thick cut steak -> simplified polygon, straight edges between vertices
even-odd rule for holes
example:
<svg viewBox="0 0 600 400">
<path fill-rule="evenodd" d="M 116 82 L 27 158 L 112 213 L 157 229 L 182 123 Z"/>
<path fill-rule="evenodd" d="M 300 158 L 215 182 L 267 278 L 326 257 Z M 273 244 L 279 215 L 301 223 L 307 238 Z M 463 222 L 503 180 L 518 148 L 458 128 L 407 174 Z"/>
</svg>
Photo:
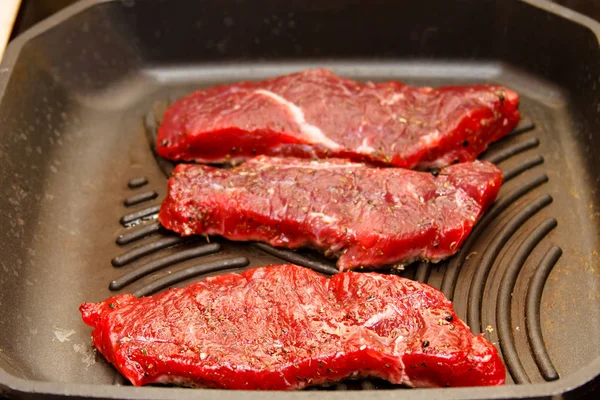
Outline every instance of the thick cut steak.
<svg viewBox="0 0 600 400">
<path fill-rule="evenodd" d="M 339 159 L 315 160 L 260 156 L 233 169 L 221 169 L 210 166 L 179 164 L 170 179 L 168 194 L 161 207 L 159 219 L 163 226 L 182 235 L 219 235 L 235 241 L 263 241 L 275 246 L 292 248 L 311 247 L 324 251 L 326 255 L 339 256 L 338 267 L 343 270 L 359 267 L 374 267 L 392 264 L 406 264 L 419 259 L 435 262 L 455 254 L 482 213 L 495 199 L 502 181 L 502 172 L 492 164 L 480 161 L 458 164 L 442 169 L 437 176 L 428 173 L 395 168 L 376 168 Z"/>
<path fill-rule="evenodd" d="M 441 167 L 456 161 L 471 161 L 491 143 L 509 133 L 519 121 L 518 103 L 519 99 L 516 93 L 502 86 L 449 86 L 436 89 L 411 87 L 396 81 L 364 84 L 340 77 L 327 70 L 316 69 L 257 82 L 245 82 L 197 91 L 178 101 L 167 110 L 158 132 L 156 147 L 161 156 L 171 159 L 213 163 L 242 161 L 257 154 L 311 158 L 337 157 L 408 168 Z"/>
<path fill-rule="evenodd" d="M 393 383 L 417 387 L 500 385 L 504 383 L 505 369 L 495 348 L 481 336 L 474 336 L 455 314 L 450 301 L 432 287 L 393 275 L 348 272 L 335 275 L 329 279 L 311 270 L 293 265 L 282 265 L 211 277 L 182 289 L 173 289 L 153 297 L 137 298 L 131 295 L 119 295 L 98 303 L 85 303 L 80 308 L 85 323 L 93 327 L 94 346 L 134 385 L 158 383 L 237 389 L 296 389 L 352 377 L 371 376 L 385 379 Z"/>
</svg>

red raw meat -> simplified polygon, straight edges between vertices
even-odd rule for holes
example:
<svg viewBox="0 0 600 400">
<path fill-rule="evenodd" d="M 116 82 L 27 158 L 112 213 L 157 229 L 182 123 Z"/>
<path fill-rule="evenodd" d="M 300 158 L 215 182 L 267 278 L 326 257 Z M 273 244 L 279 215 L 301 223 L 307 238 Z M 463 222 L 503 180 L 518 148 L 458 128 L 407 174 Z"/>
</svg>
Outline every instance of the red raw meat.
<svg viewBox="0 0 600 400">
<path fill-rule="evenodd" d="M 219 235 L 235 241 L 263 241 L 275 246 L 297 248 L 310 246 L 339 257 L 338 266 L 341 271 L 358 267 L 374 267 L 392 264 L 407 264 L 418 259 L 435 262 L 455 254 L 484 210 L 495 200 L 502 181 L 502 172 L 492 164 L 480 161 L 458 164 L 442 169 L 438 175 L 395 168 L 376 168 L 339 159 L 313 160 L 260 156 L 233 169 L 221 169 L 209 166 L 182 164 L 178 165 L 169 181 L 169 192 L 160 209 L 159 219 L 163 226 L 182 235 Z"/>
<path fill-rule="evenodd" d="M 408 168 L 442 167 L 456 161 L 472 161 L 491 143 L 509 133 L 517 124 L 520 117 L 517 109 L 519 101 L 518 94 L 503 86 L 449 86 L 436 89 L 411 87 L 396 81 L 364 84 L 340 77 L 327 70 L 316 69 L 257 82 L 245 82 L 197 91 L 178 101 L 166 111 L 155 142 L 158 153 L 165 158 L 209 163 L 238 162 L 259 154 L 313 158 L 337 157 Z"/>
<path fill-rule="evenodd" d="M 338 274 L 329 279 L 311 270 L 292 265 L 282 265 L 211 277 L 182 289 L 173 289 L 153 297 L 137 298 L 129 294 L 116 296 L 99 303 L 85 303 L 80 308 L 85 323 L 93 327 L 93 342 L 97 349 L 134 385 L 157 383 L 236 389 L 296 389 L 352 377 L 378 377 L 394 383 L 417 387 L 500 385 L 505 381 L 505 369 L 495 348 L 481 336 L 474 336 L 454 312 L 451 303 L 438 291 L 430 286 L 392 275 L 347 272 Z"/>
</svg>

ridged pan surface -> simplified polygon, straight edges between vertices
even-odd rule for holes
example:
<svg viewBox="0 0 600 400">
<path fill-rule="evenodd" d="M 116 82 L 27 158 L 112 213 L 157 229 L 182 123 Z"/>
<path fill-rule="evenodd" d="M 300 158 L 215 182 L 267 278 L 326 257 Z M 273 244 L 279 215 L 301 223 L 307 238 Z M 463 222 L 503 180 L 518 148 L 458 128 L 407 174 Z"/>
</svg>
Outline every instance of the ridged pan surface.
<svg viewBox="0 0 600 400">
<path fill-rule="evenodd" d="M 476 333 L 482 333 L 498 348 L 507 367 L 507 387 L 467 392 L 450 389 L 428 392 L 445 398 L 542 396 L 570 391 L 600 373 L 600 298 L 600 178 L 600 120 L 597 107 L 600 90 L 558 76 L 562 64 L 532 53 L 544 67 L 533 61 L 520 64 L 498 40 L 499 28 L 485 16 L 471 23 L 491 37 L 496 50 L 485 48 L 483 39 L 470 36 L 460 44 L 439 35 L 458 36 L 473 32 L 454 32 L 467 17 L 442 2 L 430 1 L 434 13 L 428 19 L 415 11 L 414 19 L 429 21 L 430 30 L 397 26 L 407 43 L 405 48 L 379 44 L 391 26 L 369 33 L 372 43 L 356 37 L 354 46 L 334 46 L 343 18 L 351 25 L 359 20 L 358 5 L 350 1 L 330 1 L 309 10 L 293 1 L 285 12 L 278 2 L 265 1 L 263 11 L 250 7 L 248 2 L 222 2 L 234 7 L 226 10 L 201 1 L 189 14 L 160 2 L 109 2 L 87 8 L 90 2 L 70 11 L 74 15 L 39 36 L 26 38 L 8 54 L 9 76 L 0 82 L 0 179 L 4 192 L 0 199 L 0 380 L 0 394 L 37 392 L 102 397 L 148 398 L 192 396 L 193 392 L 170 388 L 147 388 L 133 392 L 118 374 L 91 346 L 90 329 L 82 323 L 77 307 L 84 301 L 98 301 L 117 293 L 148 295 L 210 276 L 269 264 L 293 262 L 326 274 L 336 273 L 335 261 L 309 251 L 291 251 L 257 243 L 236 243 L 214 237 L 181 238 L 161 228 L 156 218 L 172 164 L 154 155 L 151 142 L 166 106 L 194 89 L 243 80 L 256 80 L 319 66 L 357 80 L 400 80 L 416 86 L 491 83 L 504 84 L 520 93 L 523 119 L 516 131 L 491 146 L 480 158 L 496 163 L 506 175 L 496 202 L 480 220 L 458 255 L 437 264 L 415 263 L 400 271 L 385 271 L 430 284 L 453 299 L 457 313 Z M 581 52 L 588 67 L 571 66 L 573 74 L 583 67 L 597 84 L 600 60 L 597 40 L 578 31 L 575 23 L 567 21 L 579 43 L 557 40 L 553 45 L 561 51 Z M 530 29 L 517 24 L 526 16 L 540 19 L 539 27 L 561 26 L 563 19 L 528 4 L 514 1 L 514 15 L 496 11 L 525 39 Z M 330 397 L 340 390 L 403 389 L 378 380 L 349 381 L 310 390 L 327 390 Z M 472 2 L 470 12 L 484 15 L 481 3 L 493 8 L 494 2 Z M 397 5 L 382 0 L 376 4 L 398 13 Z M 524 40 L 515 44 L 519 51 L 536 47 Z M 363 11 L 373 30 L 373 11 Z M 409 391 L 409 396 L 427 395 L 423 389 Z M 241 17 L 262 22 L 255 27 Z M 189 46 L 166 46 L 188 40 Z M 167 20 L 178 17 L 179 24 L 163 23 Z M 190 35 L 196 31 L 206 35 L 201 39 Z M 411 23 L 406 15 L 398 23 Z M 201 390 L 211 396 L 221 392 Z"/>
</svg>

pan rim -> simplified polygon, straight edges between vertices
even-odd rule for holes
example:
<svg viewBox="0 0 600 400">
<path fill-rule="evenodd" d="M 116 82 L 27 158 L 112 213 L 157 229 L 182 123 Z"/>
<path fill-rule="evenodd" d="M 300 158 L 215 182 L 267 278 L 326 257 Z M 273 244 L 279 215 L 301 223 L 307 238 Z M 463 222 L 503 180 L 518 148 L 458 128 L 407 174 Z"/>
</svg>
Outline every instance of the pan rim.
<svg viewBox="0 0 600 400">
<path fill-rule="evenodd" d="M 79 384 L 59 382 L 32 381 L 17 377 L 0 370 L 0 388 L 4 387 L 14 394 L 30 394 L 92 398 L 93 399 L 147 399 L 151 398 L 172 399 L 196 399 L 198 395 L 225 400 L 233 399 L 240 395 L 250 400 L 290 400 L 318 396 L 323 396 L 322 392 L 300 391 L 277 392 L 273 391 L 237 391 L 217 389 L 201 389 L 146 387 L 118 386 L 103 384 Z M 413 389 L 402 391 L 402 397 L 408 399 L 421 399 L 425 393 L 429 399 L 439 399 L 458 398 L 468 400 L 491 399 L 502 399 L 517 396 L 523 399 L 532 398 L 550 398 L 588 389 L 593 387 L 598 376 L 596 372 L 600 369 L 600 357 L 597 357 L 592 363 L 557 381 L 524 385 L 518 385 L 485 387 Z M 328 393 L 328 397 L 335 400 L 358 400 L 364 397 L 361 391 L 335 391 Z M 370 392 L 371 399 L 376 400 L 398 395 L 398 389 L 384 389 Z M 5 390 L 0 389 L 0 394 Z"/>
</svg>

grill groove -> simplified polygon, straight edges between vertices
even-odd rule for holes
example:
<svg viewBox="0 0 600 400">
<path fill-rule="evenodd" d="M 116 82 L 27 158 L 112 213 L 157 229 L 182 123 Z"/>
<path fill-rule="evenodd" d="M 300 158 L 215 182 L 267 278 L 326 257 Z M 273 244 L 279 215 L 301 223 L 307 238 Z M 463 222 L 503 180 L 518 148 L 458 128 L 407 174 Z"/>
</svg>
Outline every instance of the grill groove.
<svg viewBox="0 0 600 400">
<path fill-rule="evenodd" d="M 505 271 L 499 287 L 498 300 L 496 304 L 496 324 L 502 350 L 507 368 L 516 383 L 529 383 L 531 382 L 519 358 L 515 345 L 511 330 L 511 296 L 518 276 L 527 258 L 540 241 L 553 229 L 557 226 L 557 221 L 553 218 L 547 218 L 536 227 L 522 243 L 514 254 L 507 269 Z"/>
<path fill-rule="evenodd" d="M 156 205 L 154 206 L 148 207 L 138 211 L 128 214 L 124 215 L 120 220 L 120 222 L 123 226 L 128 227 L 138 223 L 142 220 L 155 218 L 158 213 L 160 209 L 160 205 Z"/>
<path fill-rule="evenodd" d="M 150 224 L 142 226 L 134 230 L 132 230 L 121 235 L 116 239 L 116 243 L 121 246 L 128 244 L 158 232 L 161 230 L 161 226 L 159 222 L 155 222 Z"/>
<path fill-rule="evenodd" d="M 526 300 L 526 308 L 525 312 L 527 333 L 530 344 L 533 351 L 534 359 L 543 378 L 547 381 L 551 381 L 559 379 L 559 375 L 554 366 L 548 354 L 543 338 L 540 320 L 540 306 L 543 289 L 548 276 L 556 263 L 562 254 L 562 249 L 557 246 L 552 246 L 548 251 L 540 262 L 535 271 L 528 288 Z"/>
<path fill-rule="evenodd" d="M 545 159 L 539 155 L 535 155 L 537 156 L 530 157 L 524 160 L 519 164 L 509 169 L 503 171 L 503 182 L 508 182 L 522 173 L 534 167 L 543 163 Z"/>
<path fill-rule="evenodd" d="M 534 122 L 529 118 L 525 117 L 520 120 L 516 128 L 510 133 L 506 136 L 516 136 L 529 131 L 534 130 L 535 126 Z"/>
<path fill-rule="evenodd" d="M 157 192 L 150 190 L 152 191 L 148 191 L 133 195 L 124 200 L 124 205 L 128 207 L 129 207 L 149 201 L 154 199 L 159 196 Z"/>
<path fill-rule="evenodd" d="M 164 277 L 157 279 L 134 292 L 133 295 L 137 297 L 147 296 L 172 285 L 187 279 L 211 272 L 220 271 L 235 268 L 239 268 L 247 266 L 249 264 L 249 260 L 244 257 L 238 257 L 209 263 L 205 263 L 176 272 Z"/>
<path fill-rule="evenodd" d="M 336 268 L 324 263 L 314 260 L 290 250 L 284 249 L 276 248 L 264 243 L 253 243 L 253 246 L 269 254 L 289 262 L 315 270 L 315 271 L 330 275 L 335 274 L 339 271 Z"/>
<path fill-rule="evenodd" d="M 201 256 L 219 252 L 221 248 L 220 244 L 213 243 L 215 244 L 208 244 L 180 251 L 145 264 L 123 275 L 111 282 L 108 288 L 112 291 L 119 290 L 128 285 L 140 279 L 145 276 L 171 265 Z"/>
<path fill-rule="evenodd" d="M 429 277 L 430 273 L 431 264 L 426 262 L 420 262 L 416 268 L 414 281 L 415 280 L 422 283 L 426 283 Z"/>
<path fill-rule="evenodd" d="M 482 257 L 479 267 L 476 271 L 470 286 L 468 298 L 467 323 L 474 334 L 478 334 L 482 332 L 481 321 L 481 305 L 483 296 L 483 292 L 487 278 L 494 262 L 501 250 L 515 232 L 530 218 L 540 210 L 548 205 L 552 202 L 552 196 L 545 194 L 532 201 L 522 208 L 505 226 L 492 240 L 486 249 Z"/>
<path fill-rule="evenodd" d="M 461 268 L 469 253 L 471 248 L 487 225 L 503 211 L 521 197 L 535 188 L 548 181 L 547 175 L 543 174 L 532 179 L 520 186 L 496 201 L 492 207 L 488 210 L 480 220 L 464 243 L 460 251 L 450 260 L 442 281 L 441 290 L 451 301 L 453 299 L 459 273 Z"/>
<path fill-rule="evenodd" d="M 502 162 L 513 156 L 535 147 L 536 147 L 540 144 L 539 139 L 533 137 L 518 142 L 510 146 L 498 151 L 496 151 L 491 154 L 483 156 L 482 159 L 486 160 L 495 164 Z"/>
<path fill-rule="evenodd" d="M 131 262 L 160 250 L 183 243 L 191 239 L 177 236 L 169 236 L 150 243 L 133 248 L 114 258 L 111 262 L 114 267 L 121 267 Z"/>
<path fill-rule="evenodd" d="M 137 177 L 130 179 L 128 182 L 128 187 L 131 189 L 135 189 L 144 186 L 148 183 L 148 179 L 145 177 Z"/>
</svg>

